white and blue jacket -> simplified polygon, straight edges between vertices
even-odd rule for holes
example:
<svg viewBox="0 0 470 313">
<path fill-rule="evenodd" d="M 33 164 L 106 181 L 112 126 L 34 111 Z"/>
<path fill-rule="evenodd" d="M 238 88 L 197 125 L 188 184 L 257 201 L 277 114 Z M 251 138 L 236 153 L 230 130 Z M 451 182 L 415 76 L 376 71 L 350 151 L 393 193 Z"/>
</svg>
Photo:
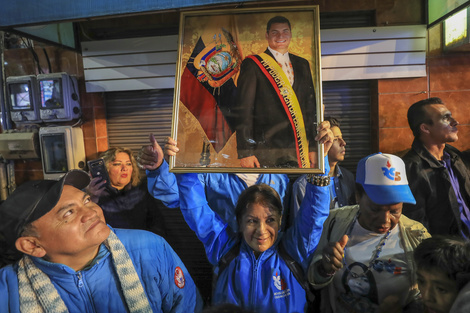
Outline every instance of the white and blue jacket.
<svg viewBox="0 0 470 313">
<path fill-rule="evenodd" d="M 294 276 L 285 262 L 279 255 L 278 247 L 281 243 L 290 256 L 301 265 L 305 273 L 321 236 L 323 224 L 329 214 L 329 187 L 319 187 L 308 183 L 306 197 L 295 223 L 285 234 L 280 233 L 275 244 L 256 259 L 252 250 L 243 239 L 240 248 L 240 252 L 219 276 L 214 290 L 213 303 L 233 303 L 256 312 L 303 312 L 306 302 L 306 293 Z M 180 198 L 180 208 L 187 223 L 204 245 L 208 259 L 213 265 L 217 265 L 223 256 L 240 240 L 238 235 L 233 235 L 227 229 L 227 225 L 209 206 L 204 191 L 204 187 L 196 174 L 177 175 Z"/>
<path fill-rule="evenodd" d="M 153 312 L 200 312 L 202 308 L 202 300 L 190 275 L 182 262 L 173 250 L 163 238 L 147 231 L 139 230 L 112 229 L 123 244 L 128 252 L 145 291 Z M 39 258 L 31 257 L 37 267 L 47 274 L 70 312 L 83 313 L 121 313 L 128 312 L 111 256 L 107 248 L 102 244 L 98 254 L 90 266 L 78 272 L 63 264 L 51 263 Z M 17 264 L 0 268 L 0 312 L 20 312 L 17 270 Z M 175 283 L 175 267 L 182 269 L 185 280 L 183 288 Z"/>
</svg>

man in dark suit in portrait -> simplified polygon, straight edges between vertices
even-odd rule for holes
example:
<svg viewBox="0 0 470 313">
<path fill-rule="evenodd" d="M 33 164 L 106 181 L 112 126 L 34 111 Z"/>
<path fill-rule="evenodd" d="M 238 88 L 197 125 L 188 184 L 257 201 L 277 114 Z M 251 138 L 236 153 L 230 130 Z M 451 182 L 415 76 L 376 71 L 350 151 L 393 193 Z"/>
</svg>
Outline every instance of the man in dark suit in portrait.
<svg viewBox="0 0 470 313">
<path fill-rule="evenodd" d="M 305 59 L 288 52 L 288 48 L 292 37 L 290 21 L 286 18 L 281 16 L 276 16 L 268 21 L 265 36 L 268 42 L 268 47 L 264 53 L 248 56 L 242 63 L 237 85 L 238 93 L 236 104 L 234 111 L 238 119 L 236 128 L 237 136 L 237 152 L 242 167 L 310 167 L 310 162 L 316 160 L 316 147 L 314 139 L 315 135 L 316 107 L 315 92 L 309 62 Z"/>
</svg>

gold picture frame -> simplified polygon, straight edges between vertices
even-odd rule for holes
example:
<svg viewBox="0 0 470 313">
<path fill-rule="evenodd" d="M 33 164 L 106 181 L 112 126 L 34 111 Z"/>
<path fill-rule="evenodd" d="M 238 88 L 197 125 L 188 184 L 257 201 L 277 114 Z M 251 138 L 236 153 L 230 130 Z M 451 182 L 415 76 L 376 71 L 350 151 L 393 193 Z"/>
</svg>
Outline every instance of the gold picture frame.
<svg viewBox="0 0 470 313">
<path fill-rule="evenodd" d="M 323 146 L 313 140 L 317 126 L 323 120 L 322 101 L 320 35 L 318 5 L 306 6 L 181 12 L 180 27 L 171 137 L 178 141 L 179 153 L 169 158 L 171 172 L 299 173 L 324 173 Z M 273 56 L 277 50 L 282 51 L 288 50 L 289 56 L 283 69 Z M 267 33 L 267 22 L 275 17 L 274 22 Z M 267 46 L 275 49 L 268 51 Z"/>
</svg>

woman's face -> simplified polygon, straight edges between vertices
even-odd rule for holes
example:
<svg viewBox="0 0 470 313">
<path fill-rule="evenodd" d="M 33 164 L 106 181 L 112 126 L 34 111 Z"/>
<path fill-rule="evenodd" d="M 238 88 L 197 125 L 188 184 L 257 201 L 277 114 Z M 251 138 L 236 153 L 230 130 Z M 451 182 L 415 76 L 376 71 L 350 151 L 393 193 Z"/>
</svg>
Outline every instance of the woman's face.
<svg viewBox="0 0 470 313">
<path fill-rule="evenodd" d="M 281 217 L 278 213 L 266 207 L 256 203 L 252 203 L 242 217 L 240 225 L 240 229 L 245 240 L 252 249 L 257 257 L 263 252 L 270 248 L 273 245 L 277 238 L 279 229 L 280 229 Z"/>
<path fill-rule="evenodd" d="M 121 152 L 116 155 L 116 159 L 109 164 L 109 174 L 111 182 L 112 187 L 116 188 L 116 189 L 120 190 L 130 183 L 132 175 L 133 170 L 132 163 L 128 154 L 124 152 Z"/>
<path fill-rule="evenodd" d="M 347 279 L 347 283 L 352 293 L 356 295 L 363 296 L 367 296 L 369 293 L 371 287 L 370 284 L 369 279 L 364 275 L 364 271 L 361 267 L 357 266 L 353 266 L 350 270 L 350 272 Z"/>
</svg>

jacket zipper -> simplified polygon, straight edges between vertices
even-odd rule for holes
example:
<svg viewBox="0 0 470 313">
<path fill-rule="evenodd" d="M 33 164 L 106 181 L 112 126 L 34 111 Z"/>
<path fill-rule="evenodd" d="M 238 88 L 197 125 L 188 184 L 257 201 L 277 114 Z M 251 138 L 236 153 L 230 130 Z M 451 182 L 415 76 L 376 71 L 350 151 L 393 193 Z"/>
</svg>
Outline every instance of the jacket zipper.
<svg viewBox="0 0 470 313">
<path fill-rule="evenodd" d="M 82 273 L 80 272 L 77 273 L 78 283 L 78 287 L 81 288 L 83 287 Z"/>
<path fill-rule="evenodd" d="M 251 293 L 252 303 L 253 304 L 252 307 L 253 309 L 256 308 L 257 304 L 257 299 L 258 293 L 257 288 L 258 290 L 258 279 L 259 281 L 258 275 L 259 259 L 261 258 L 261 254 L 256 260 L 255 258 L 253 275 L 252 284 L 252 288 L 250 288 L 254 291 Z M 251 252 L 251 257 L 254 258 L 254 254 L 255 253 Z"/>
</svg>

